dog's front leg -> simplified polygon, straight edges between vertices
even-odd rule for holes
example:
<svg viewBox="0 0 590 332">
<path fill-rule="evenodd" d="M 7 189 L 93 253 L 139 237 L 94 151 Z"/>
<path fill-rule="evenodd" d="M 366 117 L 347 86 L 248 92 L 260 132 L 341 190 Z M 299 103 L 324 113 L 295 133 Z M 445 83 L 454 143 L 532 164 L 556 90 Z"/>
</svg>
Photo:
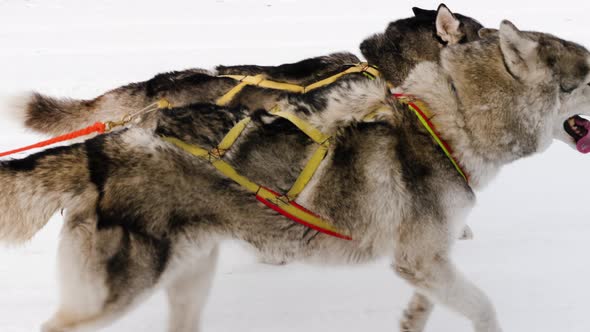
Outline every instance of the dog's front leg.
<svg viewBox="0 0 590 332">
<path fill-rule="evenodd" d="M 467 318 L 472 321 L 475 332 L 500 332 L 502 331 L 497 320 L 495 311 L 491 302 L 485 294 L 473 284 L 462 276 L 449 261 L 445 259 L 435 258 L 438 262 L 431 261 L 432 266 L 424 268 L 416 266 L 408 266 L 396 265 L 396 271 L 400 276 L 408 281 L 422 293 L 427 294 L 427 297 L 436 301 L 463 315 Z M 424 315 L 421 319 L 425 321 L 420 323 L 420 318 L 414 323 L 420 329 L 419 323 L 425 324 L 428 316 Z M 417 332 L 422 331 L 419 329 L 408 331 Z"/>
<path fill-rule="evenodd" d="M 407 307 L 404 312 L 402 319 L 400 322 L 400 328 L 401 332 L 422 332 L 426 325 L 428 319 L 433 309 L 433 305 L 431 301 L 425 296 L 417 292 L 415 292 Z"/>
<path fill-rule="evenodd" d="M 453 227 L 441 227 L 441 221 L 431 221 L 435 218 L 425 220 L 423 215 L 420 220 L 408 220 L 406 224 L 401 224 L 396 235 L 394 269 L 397 274 L 414 286 L 417 292 L 425 296 L 425 299 L 420 295 L 414 297 L 409 308 L 410 317 L 402 320 L 402 331 L 421 332 L 426 322 L 430 308 L 430 301 L 444 305 L 468 318 L 473 324 L 475 332 L 501 332 L 494 308 L 491 302 L 483 292 L 459 272 L 449 258 L 450 247 L 456 235 L 445 230 Z"/>
</svg>

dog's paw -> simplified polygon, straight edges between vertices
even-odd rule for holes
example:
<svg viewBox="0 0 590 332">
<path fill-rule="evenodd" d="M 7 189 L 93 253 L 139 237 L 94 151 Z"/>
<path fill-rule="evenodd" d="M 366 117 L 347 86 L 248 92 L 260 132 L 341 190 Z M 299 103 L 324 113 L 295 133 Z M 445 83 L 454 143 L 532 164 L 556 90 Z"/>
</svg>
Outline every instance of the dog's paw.
<svg viewBox="0 0 590 332">
<path fill-rule="evenodd" d="M 55 324 L 54 323 L 50 321 L 51 322 L 44 323 L 41 327 L 40 331 L 43 332 L 66 332 L 66 330 L 60 327 L 55 326 Z"/>
<path fill-rule="evenodd" d="M 260 257 L 259 260 L 259 262 L 263 264 L 280 266 L 288 264 L 287 263 L 287 261 L 283 259 L 272 258 L 268 257 Z"/>
<path fill-rule="evenodd" d="M 408 311 L 404 312 L 404 316 L 400 322 L 400 332 L 423 332 L 425 324 L 422 317 L 420 316 L 421 312 L 414 313 Z"/>
<path fill-rule="evenodd" d="M 40 332 L 75 332 L 76 330 L 69 326 L 68 321 L 64 320 L 64 315 L 60 314 L 61 313 L 56 313 L 53 317 L 44 323 L 41 327 Z"/>
</svg>

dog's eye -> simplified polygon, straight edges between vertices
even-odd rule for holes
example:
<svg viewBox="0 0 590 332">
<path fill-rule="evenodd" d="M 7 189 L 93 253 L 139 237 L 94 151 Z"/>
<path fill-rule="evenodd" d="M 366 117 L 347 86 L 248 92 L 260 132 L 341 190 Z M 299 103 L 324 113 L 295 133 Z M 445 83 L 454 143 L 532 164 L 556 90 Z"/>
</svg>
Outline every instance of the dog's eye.
<svg viewBox="0 0 590 332">
<path fill-rule="evenodd" d="M 560 89 L 562 93 L 566 93 L 568 94 L 574 91 L 576 87 L 577 86 L 564 86 L 562 83 L 560 86 Z"/>
</svg>

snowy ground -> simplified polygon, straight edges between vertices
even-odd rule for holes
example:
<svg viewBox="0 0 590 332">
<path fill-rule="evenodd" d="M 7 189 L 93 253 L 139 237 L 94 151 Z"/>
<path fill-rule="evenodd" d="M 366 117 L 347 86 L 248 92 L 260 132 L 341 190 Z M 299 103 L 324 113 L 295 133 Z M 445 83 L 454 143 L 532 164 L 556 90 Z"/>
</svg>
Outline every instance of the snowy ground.
<svg viewBox="0 0 590 332">
<path fill-rule="evenodd" d="M 389 20 L 409 16 L 411 6 L 435 8 L 438 3 L 383 0 L 346 1 L 342 0 L 211 0 L 147 1 L 0 0 L 0 109 L 6 96 L 34 88 L 45 93 L 81 98 L 94 96 L 108 89 L 133 81 L 144 80 L 162 71 L 200 66 L 247 63 L 277 64 L 340 50 L 356 51 L 360 41 L 369 34 L 382 31 Z M 588 252 L 590 248 L 590 223 L 586 216 L 588 180 L 584 175 L 590 167 L 590 159 L 558 143 L 544 154 L 509 166 L 493 184 L 479 196 L 479 204 L 469 220 L 477 239 L 457 244 L 455 257 L 466 274 L 490 294 L 497 307 L 505 331 L 564 332 L 584 332 L 590 329 L 587 300 L 590 296 Z M 298 265 L 275 267 L 257 264 L 254 258 L 232 244 L 224 248 L 217 279 L 204 319 L 204 331 L 307 331 L 393 331 L 411 290 L 392 273 L 386 261 L 358 267 L 321 268 Z M 0 332 L 36 332 L 41 322 L 50 315 L 57 301 L 54 263 L 61 218 L 57 215 L 31 243 L 21 248 L 0 250 Z M 501 19 L 508 18 L 521 28 L 549 32 L 590 46 L 589 23 L 590 3 L 581 1 L 521 1 L 490 1 L 475 5 L 473 0 L 447 1 L 451 9 L 477 18 L 486 26 L 497 27 Z M 163 331 L 166 323 L 166 309 L 163 294 L 157 294 L 146 303 L 104 331 Z M 39 137 L 26 132 L 7 115 L 0 115 L 0 151 L 37 141 Z M 460 317 L 443 309 L 437 309 L 428 328 L 429 332 L 470 331 L 469 325 Z"/>
</svg>

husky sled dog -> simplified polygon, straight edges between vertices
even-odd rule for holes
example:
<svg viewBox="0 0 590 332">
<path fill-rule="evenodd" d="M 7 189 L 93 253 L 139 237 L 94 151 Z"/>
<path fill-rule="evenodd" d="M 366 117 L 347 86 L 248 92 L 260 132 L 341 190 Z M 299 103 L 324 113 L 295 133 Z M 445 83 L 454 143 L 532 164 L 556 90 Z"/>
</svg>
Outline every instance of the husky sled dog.
<svg viewBox="0 0 590 332">
<path fill-rule="evenodd" d="M 22 159 L 2 162 L 0 172 L 3 189 L 0 195 L 0 240 L 17 244 L 32 237 L 60 207 L 66 209 L 66 218 L 59 251 L 62 296 L 60 306 L 54 317 L 44 325 L 44 332 L 75 331 L 107 324 L 159 287 L 167 289 L 171 308 L 170 331 L 196 331 L 211 281 L 220 241 L 235 238 L 259 250 L 264 255 L 307 261 L 356 263 L 388 255 L 397 274 L 416 288 L 401 324 L 402 331 L 422 331 L 435 301 L 469 318 L 476 332 L 501 332 L 494 308 L 486 295 L 457 271 L 449 252 L 476 197 L 472 189 L 480 189 L 507 163 L 545 150 L 556 137 L 587 153 L 590 123 L 577 115 L 590 106 L 590 53 L 583 47 L 547 34 L 521 31 L 505 20 L 498 31 L 484 31 L 485 39 L 446 48 L 441 52 L 440 63 L 424 62 L 414 67 L 401 89 L 430 105 L 434 123 L 443 138 L 454 148 L 455 157 L 471 178 L 468 186 L 412 112 L 395 100 L 386 99 L 386 82 L 353 76 L 280 105 L 288 111 L 309 116 L 308 120 L 323 123 L 321 117 L 337 118 L 336 109 L 343 114 L 357 114 L 360 99 L 362 107 L 383 99 L 391 109 L 370 122 L 342 121 L 338 126 L 322 128 L 336 135 L 323 164 L 298 199 L 301 204 L 349 231 L 354 240 L 346 241 L 318 233 L 259 206 L 255 197 L 216 171 L 210 164 L 162 140 L 150 130 L 135 128 L 97 137 L 80 144 L 47 150 Z M 292 180 L 309 154 L 305 137 L 262 110 L 227 155 L 228 162 L 251 179 L 280 186 Z M 209 105 L 195 105 L 162 113 L 157 131 L 208 147 L 215 145 L 233 123 L 242 117 L 240 110 Z M 314 101 L 323 97 L 327 102 L 319 106 Z"/>
<path fill-rule="evenodd" d="M 230 67 L 220 66 L 214 71 L 196 69 L 160 74 L 145 82 L 133 83 L 110 91 L 92 100 L 55 99 L 35 93 L 16 103 L 17 113 L 24 114 L 26 126 L 39 132 L 51 134 L 60 134 L 81 128 L 97 121 L 116 120 L 164 97 L 177 107 L 197 102 L 212 103 L 236 85 L 236 80 L 216 75 L 251 75 L 264 74 L 268 79 L 305 85 L 342 71 L 361 61 L 352 53 L 337 53 L 309 59 L 300 62 L 273 67 L 263 66 L 236 66 Z M 370 63 L 377 66 L 389 82 L 397 86 L 401 83 L 413 66 L 421 61 L 437 61 L 442 46 L 472 41 L 478 38 L 477 31 L 483 26 L 473 19 L 459 14 L 454 14 L 443 4 L 436 11 L 412 8 L 416 16 L 392 22 L 384 33 L 377 34 L 361 43 L 361 51 Z M 263 108 L 268 109 L 274 105 L 283 92 L 250 86 L 246 88 L 234 98 L 229 106 L 243 105 L 252 110 Z M 143 126 L 153 126 L 154 121 L 147 121 Z"/>
</svg>

